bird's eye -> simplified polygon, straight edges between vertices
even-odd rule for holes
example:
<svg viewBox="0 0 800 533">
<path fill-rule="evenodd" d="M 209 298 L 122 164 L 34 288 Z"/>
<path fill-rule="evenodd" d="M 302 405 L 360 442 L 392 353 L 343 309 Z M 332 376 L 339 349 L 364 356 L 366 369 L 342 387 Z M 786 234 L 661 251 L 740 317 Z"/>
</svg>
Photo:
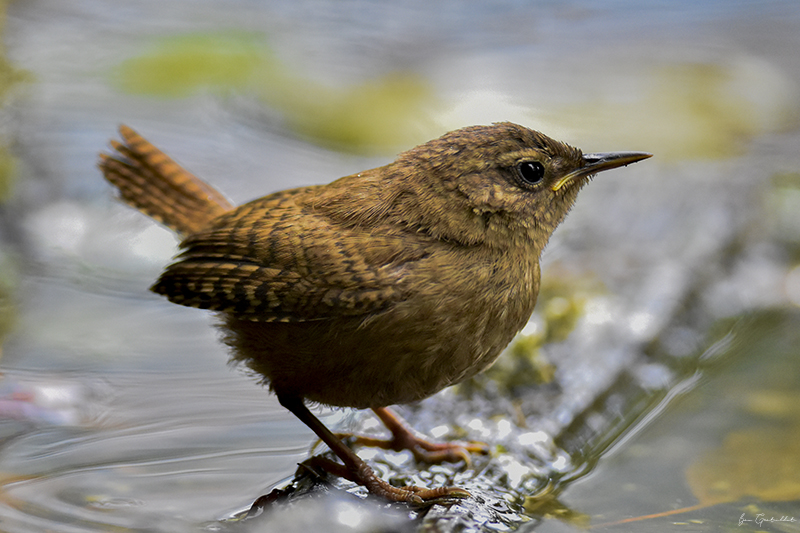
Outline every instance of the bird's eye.
<svg viewBox="0 0 800 533">
<path fill-rule="evenodd" d="M 545 169 L 541 163 L 537 161 L 524 161 L 517 164 L 516 170 L 521 182 L 526 185 L 536 185 L 544 179 Z"/>
</svg>

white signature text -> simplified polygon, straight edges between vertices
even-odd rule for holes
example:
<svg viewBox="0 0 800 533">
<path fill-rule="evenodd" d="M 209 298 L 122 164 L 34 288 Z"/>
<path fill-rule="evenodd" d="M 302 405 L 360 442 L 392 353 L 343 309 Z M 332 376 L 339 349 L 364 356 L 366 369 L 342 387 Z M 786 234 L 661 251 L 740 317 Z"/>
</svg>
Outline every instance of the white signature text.
<svg viewBox="0 0 800 533">
<path fill-rule="evenodd" d="M 742 513 L 737 524 L 741 527 L 744 523 L 751 522 L 755 522 L 759 527 L 763 527 L 763 523 L 790 522 L 788 523 L 798 522 L 797 518 L 791 516 L 771 517 L 767 518 L 763 513 L 756 514 L 755 518 L 751 519 L 745 518 L 745 513 Z"/>
</svg>

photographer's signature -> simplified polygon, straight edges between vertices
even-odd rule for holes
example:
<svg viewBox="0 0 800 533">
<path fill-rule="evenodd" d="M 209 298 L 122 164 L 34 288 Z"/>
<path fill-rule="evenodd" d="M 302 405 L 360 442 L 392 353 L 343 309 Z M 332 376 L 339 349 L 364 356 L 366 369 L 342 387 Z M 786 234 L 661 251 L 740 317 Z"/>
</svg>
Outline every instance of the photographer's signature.
<svg viewBox="0 0 800 533">
<path fill-rule="evenodd" d="M 745 518 L 745 513 L 741 513 L 743 514 L 739 518 L 738 525 L 741 526 L 745 523 L 750 522 L 755 522 L 759 527 L 763 527 L 763 523 L 774 523 L 778 522 L 791 523 L 797 522 L 800 520 L 792 516 L 771 517 L 767 518 L 764 513 L 755 514 L 755 518 L 751 519 Z"/>
</svg>

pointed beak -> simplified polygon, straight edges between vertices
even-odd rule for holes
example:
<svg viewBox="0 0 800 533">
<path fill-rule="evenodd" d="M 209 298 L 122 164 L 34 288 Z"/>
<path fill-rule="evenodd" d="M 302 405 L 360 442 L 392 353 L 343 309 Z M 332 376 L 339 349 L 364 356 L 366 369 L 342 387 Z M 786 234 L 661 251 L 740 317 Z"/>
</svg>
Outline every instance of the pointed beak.
<svg viewBox="0 0 800 533">
<path fill-rule="evenodd" d="M 583 154 L 583 160 L 584 166 L 560 178 L 552 187 L 552 191 L 557 191 L 570 182 L 603 171 L 623 166 L 643 160 L 652 157 L 652 154 L 641 152 L 612 152 L 608 153 L 601 153 Z"/>
</svg>

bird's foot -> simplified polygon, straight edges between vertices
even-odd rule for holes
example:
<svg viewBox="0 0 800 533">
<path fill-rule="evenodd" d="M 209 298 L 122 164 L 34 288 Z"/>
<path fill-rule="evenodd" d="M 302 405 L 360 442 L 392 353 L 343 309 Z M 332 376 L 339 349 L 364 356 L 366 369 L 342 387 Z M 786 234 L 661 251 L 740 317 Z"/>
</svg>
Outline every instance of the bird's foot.
<svg viewBox="0 0 800 533">
<path fill-rule="evenodd" d="M 410 450 L 418 462 L 430 464 L 438 464 L 444 462 L 457 463 L 463 461 L 468 467 L 471 463 L 471 454 L 486 454 L 490 451 L 485 443 L 473 442 L 462 443 L 458 442 L 446 443 L 432 442 L 422 437 L 415 432 L 397 415 L 387 408 L 374 408 L 374 412 L 392 434 L 392 438 L 387 440 L 364 436 L 352 435 L 340 435 L 340 437 L 347 437 L 353 444 L 397 451 Z"/>
<path fill-rule="evenodd" d="M 442 443 L 429 441 L 410 432 L 399 436 L 395 435 L 390 439 L 381 439 L 362 435 L 338 434 L 340 438 L 346 439 L 354 445 L 379 448 L 387 450 L 399 451 L 410 450 L 416 461 L 427 464 L 454 463 L 463 462 L 468 467 L 471 463 L 471 454 L 488 454 L 488 448 L 484 443 L 476 442 L 461 443 L 457 442 Z"/>
<path fill-rule="evenodd" d="M 313 471 L 321 470 L 333 475 L 347 479 L 364 487 L 372 494 L 389 501 L 398 502 L 403 502 L 416 505 L 430 505 L 444 502 L 448 500 L 467 498 L 471 496 L 470 492 L 457 487 L 442 487 L 430 489 L 415 486 L 395 487 L 379 477 L 365 462 L 359 462 L 357 469 L 351 470 L 344 465 L 321 456 L 314 456 L 301 464 Z"/>
<path fill-rule="evenodd" d="M 434 489 L 426 489 L 414 486 L 401 488 L 395 487 L 378 477 L 373 470 L 310 412 L 300 397 L 277 395 L 281 404 L 288 409 L 316 433 L 319 438 L 329 446 L 332 452 L 342 460 L 343 464 L 317 456 L 302 463 L 313 472 L 315 467 L 327 472 L 344 478 L 366 487 L 371 493 L 391 501 L 406 502 L 416 504 L 434 504 L 454 498 L 465 498 L 471 496 L 467 491 L 454 487 L 446 487 Z"/>
</svg>

